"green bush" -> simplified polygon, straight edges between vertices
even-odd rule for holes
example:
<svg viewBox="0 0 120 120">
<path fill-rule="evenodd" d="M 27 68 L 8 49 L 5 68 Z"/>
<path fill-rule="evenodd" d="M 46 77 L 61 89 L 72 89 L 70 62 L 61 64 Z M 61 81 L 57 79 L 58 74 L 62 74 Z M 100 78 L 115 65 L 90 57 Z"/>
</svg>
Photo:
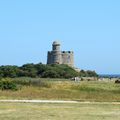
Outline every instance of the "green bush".
<svg viewBox="0 0 120 120">
<path fill-rule="evenodd" d="M 94 71 L 87 70 L 87 71 L 82 70 L 79 72 L 79 76 L 82 77 L 98 77 L 98 74 Z"/>
<path fill-rule="evenodd" d="M 3 90 L 18 90 L 18 88 L 17 84 L 16 84 L 12 81 L 8 79 L 1 79 L 0 82 L 0 89 Z"/>
<path fill-rule="evenodd" d="M 4 66 L 0 66 L 0 78 L 4 78 L 8 77 L 10 78 L 23 77 L 27 77 L 38 78 L 36 77 L 45 78 L 70 78 L 78 76 L 83 77 L 97 77 L 97 75 L 95 71 L 89 71 L 91 70 L 86 71 L 82 70 L 79 72 L 78 72 L 73 68 L 67 65 L 61 64 L 63 65 L 55 64 L 46 65 L 44 64 L 36 64 L 30 63 L 32 64 L 24 64 L 24 65 L 20 67 L 16 66 L 9 66 L 11 65 Z"/>
</svg>

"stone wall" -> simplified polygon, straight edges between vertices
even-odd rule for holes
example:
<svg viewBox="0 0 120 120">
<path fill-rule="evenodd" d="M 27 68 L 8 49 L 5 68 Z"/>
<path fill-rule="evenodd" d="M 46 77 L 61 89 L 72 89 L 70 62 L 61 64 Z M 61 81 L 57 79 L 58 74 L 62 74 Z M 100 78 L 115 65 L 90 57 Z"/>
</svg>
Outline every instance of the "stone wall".
<svg viewBox="0 0 120 120">
<path fill-rule="evenodd" d="M 71 51 L 62 51 L 61 55 L 62 57 L 62 64 L 66 64 L 73 67 L 74 65 L 74 63 L 73 58 L 74 60 L 73 56 L 73 52 Z"/>
</svg>

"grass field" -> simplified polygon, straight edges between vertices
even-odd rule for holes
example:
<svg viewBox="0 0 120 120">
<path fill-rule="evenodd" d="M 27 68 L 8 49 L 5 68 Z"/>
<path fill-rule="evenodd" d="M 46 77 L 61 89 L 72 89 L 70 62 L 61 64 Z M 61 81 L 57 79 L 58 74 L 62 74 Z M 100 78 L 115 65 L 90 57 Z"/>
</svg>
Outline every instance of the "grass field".
<svg viewBox="0 0 120 120">
<path fill-rule="evenodd" d="M 120 104 L 106 104 L 101 102 L 106 101 L 108 102 L 113 101 L 117 102 L 120 101 L 120 86 L 119 84 L 115 84 L 114 81 L 84 81 L 76 82 L 68 80 L 62 79 L 51 79 L 29 78 L 16 78 L 14 79 L 13 79 L 17 84 L 22 85 L 22 88 L 17 91 L 7 90 L 0 90 L 0 99 L 32 99 L 63 100 L 67 100 L 88 101 L 101 101 L 98 103 L 94 103 L 90 104 L 86 103 L 85 104 L 79 103 L 70 103 L 72 104 L 66 103 L 35 103 L 6 103 L 0 102 L 0 120 L 53 120 L 111 120 L 115 119 L 116 120 L 120 120 Z"/>
<path fill-rule="evenodd" d="M 79 104 L 81 103 L 73 104 L 57 104 L 33 103 L 0 103 L 0 120 L 111 120 L 115 119 L 116 120 L 120 120 L 120 105 L 106 104 Z"/>
<path fill-rule="evenodd" d="M 92 81 L 86 81 L 76 82 L 68 80 L 60 79 L 46 79 L 28 78 L 18 78 L 14 80 L 23 85 L 21 89 L 17 91 L 5 90 L 4 91 L 0 90 L 0 99 L 41 99 L 66 100 L 70 100 L 87 101 L 120 101 L 120 86 L 119 84 L 115 84 L 114 81 Z"/>
</svg>

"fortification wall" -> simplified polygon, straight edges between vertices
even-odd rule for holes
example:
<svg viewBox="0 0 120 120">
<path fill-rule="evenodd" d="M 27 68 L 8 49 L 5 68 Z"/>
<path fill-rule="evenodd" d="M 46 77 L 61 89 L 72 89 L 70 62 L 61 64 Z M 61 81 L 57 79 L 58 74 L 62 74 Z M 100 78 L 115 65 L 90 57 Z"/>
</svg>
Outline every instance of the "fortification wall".
<svg viewBox="0 0 120 120">
<path fill-rule="evenodd" d="M 52 51 L 52 63 L 57 64 L 61 64 L 62 63 L 61 56 L 61 51 Z"/>
<path fill-rule="evenodd" d="M 74 60 L 73 55 L 74 57 L 73 52 L 74 51 L 62 51 L 61 55 L 62 59 L 62 64 L 66 64 L 73 67 L 74 65 Z"/>
<path fill-rule="evenodd" d="M 74 67 L 74 57 L 73 59 L 74 54 L 73 51 L 60 51 L 60 46 L 59 42 L 55 41 L 54 41 L 52 45 L 52 51 L 48 51 L 47 62 L 47 64 L 66 64 L 72 67 Z"/>
<path fill-rule="evenodd" d="M 47 60 L 47 64 L 62 64 L 61 53 L 60 51 L 49 51 L 48 53 Z"/>
</svg>

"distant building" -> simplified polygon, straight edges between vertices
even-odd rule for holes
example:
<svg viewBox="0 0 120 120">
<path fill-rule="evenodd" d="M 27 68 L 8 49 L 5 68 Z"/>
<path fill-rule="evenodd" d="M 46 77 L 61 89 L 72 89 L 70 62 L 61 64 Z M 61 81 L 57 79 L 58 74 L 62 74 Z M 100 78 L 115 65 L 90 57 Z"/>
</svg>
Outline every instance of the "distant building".
<svg viewBox="0 0 120 120">
<path fill-rule="evenodd" d="M 58 41 L 54 41 L 52 45 L 52 51 L 48 51 L 47 60 L 47 64 L 66 64 L 72 67 L 74 67 L 74 55 L 73 51 L 61 51 L 60 48 L 60 43 Z"/>
</svg>

